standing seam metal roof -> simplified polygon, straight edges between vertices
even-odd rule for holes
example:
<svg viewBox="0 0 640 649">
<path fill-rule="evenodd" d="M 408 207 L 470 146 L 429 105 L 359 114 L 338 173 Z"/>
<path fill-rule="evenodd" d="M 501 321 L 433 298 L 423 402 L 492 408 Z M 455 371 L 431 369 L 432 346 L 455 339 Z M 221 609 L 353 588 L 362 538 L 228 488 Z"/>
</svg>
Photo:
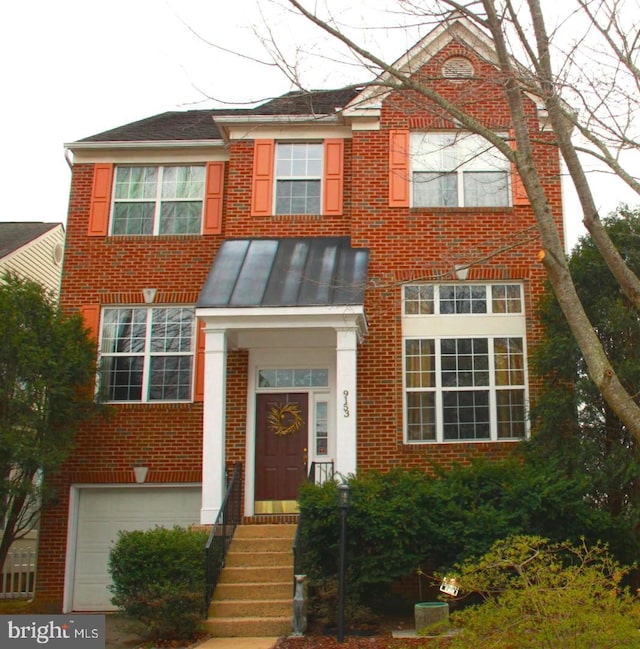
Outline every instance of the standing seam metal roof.
<svg viewBox="0 0 640 649">
<path fill-rule="evenodd" d="M 314 238 L 242 239 L 225 241 L 220 248 L 197 302 L 198 308 L 223 307 L 281 307 L 306 306 L 363 305 L 369 252 L 367 248 L 352 248 L 348 237 Z"/>
</svg>

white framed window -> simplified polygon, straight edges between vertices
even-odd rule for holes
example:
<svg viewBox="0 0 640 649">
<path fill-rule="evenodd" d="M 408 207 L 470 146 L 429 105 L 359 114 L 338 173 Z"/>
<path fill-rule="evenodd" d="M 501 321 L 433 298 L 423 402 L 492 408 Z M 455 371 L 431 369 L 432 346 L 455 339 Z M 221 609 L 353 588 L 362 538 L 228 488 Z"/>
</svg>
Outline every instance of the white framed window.
<svg viewBox="0 0 640 649">
<path fill-rule="evenodd" d="M 492 441 L 523 439 L 527 433 L 527 385 L 524 311 L 521 284 L 443 284 L 408 285 L 404 287 L 403 341 L 406 439 L 408 443 L 425 442 Z"/>
<path fill-rule="evenodd" d="M 258 369 L 258 388 L 263 389 L 307 388 L 324 387 L 328 387 L 328 369 L 324 368 L 289 368 L 267 369 Z"/>
<path fill-rule="evenodd" d="M 314 456 L 325 460 L 329 453 L 329 403 L 326 395 L 316 395 L 314 406 Z"/>
<path fill-rule="evenodd" d="M 205 167 L 201 165 L 188 165 L 186 166 L 117 166 L 115 175 L 111 224 L 111 235 L 148 235 L 197 234 L 201 233 L 205 185 Z"/>
<path fill-rule="evenodd" d="M 324 148 L 322 143 L 304 142 L 278 142 L 276 146 L 275 173 L 275 214 L 320 214 L 322 209 L 321 196 L 323 169 L 323 154 Z"/>
<path fill-rule="evenodd" d="M 195 322 L 194 309 L 186 307 L 111 307 L 103 309 L 102 317 L 100 357 L 100 388 L 102 396 L 109 402 L 122 402 L 188 401 L 192 399 L 192 390 L 195 343 Z"/>
<path fill-rule="evenodd" d="M 410 139 L 411 178 L 412 184 L 412 206 L 417 207 L 506 207 L 511 205 L 510 176 L 510 164 L 507 158 L 480 136 L 463 131 L 450 132 L 412 132 Z"/>
<path fill-rule="evenodd" d="M 405 315 L 454 315 L 477 314 L 519 314 L 523 313 L 522 290 L 521 284 L 478 284 L 455 283 L 435 285 L 431 284 L 421 285 L 408 285 L 404 287 L 403 303 Z"/>
</svg>

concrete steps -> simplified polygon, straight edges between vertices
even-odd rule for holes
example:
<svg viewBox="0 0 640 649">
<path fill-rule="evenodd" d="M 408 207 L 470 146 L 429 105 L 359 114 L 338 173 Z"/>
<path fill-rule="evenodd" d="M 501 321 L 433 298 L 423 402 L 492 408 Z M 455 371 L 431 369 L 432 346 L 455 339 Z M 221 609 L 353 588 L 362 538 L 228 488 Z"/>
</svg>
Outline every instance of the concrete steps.
<svg viewBox="0 0 640 649">
<path fill-rule="evenodd" d="M 247 637 L 288 635 L 291 631 L 292 608 L 293 568 L 292 547 L 296 528 L 295 524 L 246 524 L 238 526 L 227 555 L 209 610 L 209 616 L 205 624 L 205 629 L 215 637 Z"/>
</svg>

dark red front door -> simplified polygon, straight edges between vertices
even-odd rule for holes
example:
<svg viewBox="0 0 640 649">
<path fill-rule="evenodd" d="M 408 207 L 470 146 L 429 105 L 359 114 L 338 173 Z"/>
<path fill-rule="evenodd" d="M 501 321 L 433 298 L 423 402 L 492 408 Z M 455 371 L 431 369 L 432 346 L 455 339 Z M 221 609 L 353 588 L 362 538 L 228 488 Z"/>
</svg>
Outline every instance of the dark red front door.
<svg viewBox="0 0 640 649">
<path fill-rule="evenodd" d="M 282 393 L 280 394 L 258 394 L 256 412 L 256 486 L 255 491 L 256 513 L 287 511 L 297 500 L 299 485 L 306 479 L 308 438 L 308 393 Z"/>
</svg>

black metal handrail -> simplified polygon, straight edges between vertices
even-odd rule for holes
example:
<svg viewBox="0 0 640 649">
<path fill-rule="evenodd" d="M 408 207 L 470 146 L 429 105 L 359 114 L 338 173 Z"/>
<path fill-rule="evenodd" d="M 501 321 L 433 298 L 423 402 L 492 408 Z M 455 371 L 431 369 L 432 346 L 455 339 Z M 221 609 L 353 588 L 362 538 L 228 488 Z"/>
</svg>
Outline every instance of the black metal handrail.
<svg viewBox="0 0 640 649">
<path fill-rule="evenodd" d="M 319 485 L 323 484 L 334 479 L 334 463 L 331 461 L 327 462 L 313 462 L 310 467 L 309 473 L 307 479 L 308 482 Z M 299 517 L 293 544 L 294 570 L 293 587 L 295 595 L 295 575 L 302 574 L 303 568 L 304 544 L 301 532 L 303 523 L 303 516 L 301 511 Z"/>
<path fill-rule="evenodd" d="M 205 610 L 208 611 L 221 571 L 224 566 L 225 558 L 236 528 L 241 519 L 241 485 L 242 463 L 236 463 L 231 479 L 228 484 L 223 502 L 205 547 Z"/>
</svg>

